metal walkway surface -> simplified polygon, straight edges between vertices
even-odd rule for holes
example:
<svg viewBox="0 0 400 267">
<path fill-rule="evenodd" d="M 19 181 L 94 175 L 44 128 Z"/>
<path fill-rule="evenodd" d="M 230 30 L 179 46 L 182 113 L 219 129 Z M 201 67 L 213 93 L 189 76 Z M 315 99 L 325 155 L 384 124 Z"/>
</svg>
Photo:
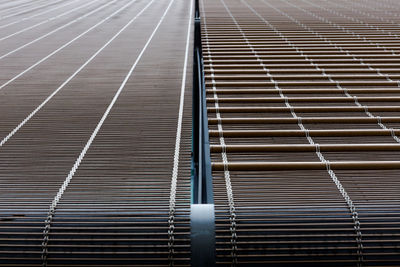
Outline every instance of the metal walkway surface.
<svg viewBox="0 0 400 267">
<path fill-rule="evenodd" d="M 190 163 L 191 141 L 191 81 L 193 2 L 181 0 L 91 0 L 2 1 L 0 3 L 0 251 L 0 266 L 144 266 L 190 265 Z"/>
<path fill-rule="evenodd" d="M 399 17 L 400 5 L 397 1 L 303 0 L 202 0 L 202 39 L 213 173 L 216 226 L 217 265 L 265 266 L 400 266 L 400 261 L 400 143 L 400 105 L 400 30 Z"/>
<path fill-rule="evenodd" d="M 290 266 L 325 267 L 400 266 L 400 3 L 394 0 L 89 0 L 0 0 L 0 266 Z"/>
</svg>

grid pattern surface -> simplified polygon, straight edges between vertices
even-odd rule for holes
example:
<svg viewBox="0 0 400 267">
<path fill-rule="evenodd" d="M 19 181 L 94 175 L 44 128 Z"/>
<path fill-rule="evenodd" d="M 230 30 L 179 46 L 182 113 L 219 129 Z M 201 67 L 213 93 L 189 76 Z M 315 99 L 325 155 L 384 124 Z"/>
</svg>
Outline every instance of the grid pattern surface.
<svg viewBox="0 0 400 267">
<path fill-rule="evenodd" d="M 0 251 L 0 266 L 144 266 L 190 265 L 190 166 L 191 134 L 191 68 L 191 59 L 192 5 L 191 1 L 175 0 L 142 1 L 138 0 L 39 0 L 0 1 Z M 181 124 L 179 141 L 177 126 L 180 120 Z"/>
<path fill-rule="evenodd" d="M 202 38 L 215 194 L 217 235 L 217 264 L 226 265 L 295 266 L 396 266 L 400 261 L 400 181 L 399 177 L 400 135 L 400 52 L 399 3 L 392 0 L 381 1 L 273 0 L 202 0 Z"/>
</svg>

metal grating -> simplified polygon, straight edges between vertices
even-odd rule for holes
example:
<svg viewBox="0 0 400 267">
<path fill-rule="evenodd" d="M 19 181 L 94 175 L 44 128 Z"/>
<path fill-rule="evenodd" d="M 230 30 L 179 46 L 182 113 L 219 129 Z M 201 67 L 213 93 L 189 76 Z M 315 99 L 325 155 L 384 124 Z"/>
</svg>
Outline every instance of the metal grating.
<svg viewBox="0 0 400 267">
<path fill-rule="evenodd" d="M 400 164 L 399 113 L 400 81 L 399 2 L 389 1 L 263 0 L 202 0 L 202 29 L 203 51 L 207 96 L 216 216 L 217 265 L 302 266 L 397 266 L 400 261 L 400 185 L 399 174 Z"/>
<path fill-rule="evenodd" d="M 146 1 L 132 0 L 110 1 L 102 0 L 32 1 L 0 1 L 0 234 L 0 266 L 167 266 L 171 265 L 186 266 L 190 264 L 190 200 L 191 106 L 191 47 L 193 4 L 189 1 L 176 0 Z"/>
</svg>

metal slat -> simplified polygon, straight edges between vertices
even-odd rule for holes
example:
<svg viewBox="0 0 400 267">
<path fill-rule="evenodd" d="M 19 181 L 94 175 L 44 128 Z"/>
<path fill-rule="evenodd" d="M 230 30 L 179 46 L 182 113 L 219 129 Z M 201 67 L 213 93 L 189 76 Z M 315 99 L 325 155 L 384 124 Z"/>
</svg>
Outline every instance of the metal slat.
<svg viewBox="0 0 400 267">
<path fill-rule="evenodd" d="M 398 191 L 400 186 L 396 174 L 399 170 L 397 147 L 399 143 L 396 100 L 399 96 L 399 33 L 397 26 L 399 4 L 392 2 L 377 3 L 369 0 L 360 2 L 347 1 L 283 0 L 202 0 L 203 47 L 213 170 L 216 219 L 217 265 L 286 266 L 396 266 L 400 260 L 399 239 L 400 216 Z"/>
<path fill-rule="evenodd" d="M 9 56 L 0 59 L 0 64 L 5 71 L 0 74 L 2 82 L 12 81 L 1 88 L 0 163 L 0 266 L 152 266 L 190 266 L 190 189 L 191 119 L 191 61 L 190 52 L 192 23 L 190 2 L 178 0 L 148 1 L 100 1 L 87 7 L 89 2 L 78 0 L 75 5 L 85 7 L 53 20 L 0 43 L 2 54 L 6 53 L 8 46 L 27 44 L 31 41 L 102 6 L 106 8 L 29 45 Z M 11 25 L 7 29 L 14 32 L 36 21 L 42 21 L 40 17 L 27 18 L 43 9 L 24 15 L 27 19 Z M 46 14 L 44 19 L 54 17 L 61 12 L 60 8 Z M 67 1 L 59 1 L 55 8 L 64 5 Z"/>
</svg>

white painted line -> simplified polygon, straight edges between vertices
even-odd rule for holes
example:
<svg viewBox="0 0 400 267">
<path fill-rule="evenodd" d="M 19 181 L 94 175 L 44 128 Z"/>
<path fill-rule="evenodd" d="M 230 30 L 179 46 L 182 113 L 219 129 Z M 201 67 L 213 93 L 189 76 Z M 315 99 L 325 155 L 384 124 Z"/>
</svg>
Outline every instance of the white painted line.
<svg viewBox="0 0 400 267">
<path fill-rule="evenodd" d="M 109 2 L 82 16 L 78 17 L 78 18 L 71 21 L 41 36 L 21 46 L 1 56 L 0 55 L 0 60 L 24 48 L 38 41 L 47 37 L 56 32 L 57 32 L 62 29 L 67 27 L 72 24 L 77 22 L 89 16 L 94 13 L 95 13 L 108 6 L 117 1 L 118 0 L 113 0 Z"/>
<path fill-rule="evenodd" d="M 0 141 L 0 148 L 21 128 L 45 105 L 67 84 L 84 68 L 101 52 L 116 38 L 134 21 L 147 9 L 154 0 L 149 3 L 131 20 L 121 29 L 106 43 L 99 49 L 82 65 L 50 95 L 34 110 L 16 127 L 4 138 Z M 137 0 L 133 0 L 116 11 L 112 14 L 77 37 L 70 41 L 75 40 L 83 35 L 87 32 L 93 29 L 99 25 L 115 15 L 136 1 Z M 40 61 L 35 64 L 40 64 Z M 32 69 L 34 65 L 30 67 Z M 0 89 L 4 86 L 3 85 Z"/>
<path fill-rule="evenodd" d="M 14 2 L 6 1 L 5 3 L 1 3 L 0 5 L 5 6 L 0 8 L 2 8 L 2 14 L 5 13 L 10 12 L 10 10 L 11 10 L 28 6 L 33 4 L 35 2 L 31 0 L 32 1 L 19 1 L 23 3 L 12 3 Z M 17 2 L 16 0 L 15 2 Z M 15 5 L 12 5 L 13 4 Z"/>
<path fill-rule="evenodd" d="M 42 247 L 44 252 L 42 256 L 43 262 L 43 266 L 46 266 L 47 262 L 47 257 L 46 250 L 47 252 L 48 235 L 50 230 L 51 224 L 52 219 L 57 206 L 60 200 L 66 189 L 80 165 L 87 152 L 111 110 L 132 74 L 140 60 L 150 43 L 161 24 L 165 17 L 172 4 L 176 0 L 171 0 L 169 4 L 149 38 L 129 71 L 125 77 L 123 81 L 106 110 L 86 144 L 79 155 L 70 171 L 52 202 L 49 208 L 48 215 L 45 224 L 43 243 Z M 146 7 L 154 1 L 152 0 Z M 141 10 L 140 14 L 143 12 Z"/>
<path fill-rule="evenodd" d="M 70 11 L 65 12 L 54 17 L 52 17 L 43 21 L 33 25 L 20 30 L 16 32 L 0 38 L 0 42 L 19 34 L 37 27 L 44 24 L 52 21 L 68 14 L 81 9 L 93 3 L 100 1 L 101 0 L 94 0 L 92 1 L 87 3 L 81 6 L 79 6 L 69 10 Z M 74 2 L 77 1 L 79 0 L 75 0 Z"/>
<path fill-rule="evenodd" d="M 191 28 L 193 12 L 193 0 L 191 0 L 190 9 L 190 14 L 188 24 L 186 41 L 186 45 L 183 69 L 181 87 L 179 107 L 178 120 L 177 126 L 175 147 L 173 167 L 171 181 L 170 197 L 169 204 L 169 228 L 168 232 L 169 240 L 169 254 L 173 256 L 173 249 L 174 221 L 175 210 L 176 196 L 177 184 L 179 165 L 180 149 L 182 126 L 183 115 L 184 101 L 184 96 L 186 84 L 186 77 L 188 60 L 190 39 L 191 32 Z"/>
<path fill-rule="evenodd" d="M 18 23 L 21 22 L 28 20 L 35 17 L 40 16 L 55 10 L 72 4 L 81 0 L 73 0 L 73 1 L 60 5 L 48 10 L 38 13 L 35 14 L 27 17 L 22 18 L 12 22 L 2 25 L 0 25 L 0 29 L 6 28 L 7 27 Z"/>
<path fill-rule="evenodd" d="M 102 24 L 130 5 L 136 1 L 131 1 L 110 15 L 91 27 L 87 30 L 77 36 L 54 51 L 38 61 L 6 82 L 0 86 L 0 90 L 2 89 L 23 75 L 49 58 L 57 53 L 77 40 L 86 34 Z M 99 0 L 94 0 L 97 1 Z"/>
<path fill-rule="evenodd" d="M 19 15 L 20 14 L 24 14 L 22 13 L 28 12 L 32 10 L 41 8 L 52 4 L 56 4 L 56 3 L 64 1 L 65 0 L 58 0 L 51 3 L 46 3 L 41 5 L 37 5 L 37 3 L 33 3 L 33 5 L 36 5 L 32 8 L 31 8 L 24 10 L 19 11 L 15 13 L 4 16 L 0 16 L 0 20 L 8 18 Z"/>
</svg>

